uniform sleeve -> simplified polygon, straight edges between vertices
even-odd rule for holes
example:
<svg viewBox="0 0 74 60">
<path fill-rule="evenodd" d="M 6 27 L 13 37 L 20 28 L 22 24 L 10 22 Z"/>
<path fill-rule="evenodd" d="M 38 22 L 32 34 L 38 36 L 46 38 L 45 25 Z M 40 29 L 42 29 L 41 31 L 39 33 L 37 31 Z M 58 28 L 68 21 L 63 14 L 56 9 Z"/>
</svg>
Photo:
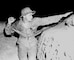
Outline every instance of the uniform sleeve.
<svg viewBox="0 0 74 60">
<path fill-rule="evenodd" d="M 12 35 L 10 34 L 15 32 L 12 30 L 12 26 L 8 25 L 5 27 L 5 33 L 8 35 Z"/>
</svg>

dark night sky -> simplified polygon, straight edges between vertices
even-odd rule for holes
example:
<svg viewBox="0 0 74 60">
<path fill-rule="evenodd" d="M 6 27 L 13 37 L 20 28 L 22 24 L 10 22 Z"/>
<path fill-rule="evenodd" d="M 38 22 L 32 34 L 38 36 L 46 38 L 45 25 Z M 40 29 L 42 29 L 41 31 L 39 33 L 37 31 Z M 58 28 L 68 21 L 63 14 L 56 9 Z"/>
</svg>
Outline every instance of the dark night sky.
<svg viewBox="0 0 74 60">
<path fill-rule="evenodd" d="M 4 1 L 0 2 L 0 13 L 1 17 L 0 15 L 0 20 L 7 20 L 8 17 L 12 16 L 16 18 L 19 18 L 21 14 L 21 10 L 26 7 L 30 7 L 31 9 L 36 11 L 36 16 L 40 16 L 38 17 L 43 16 L 48 15 L 46 16 L 51 15 L 55 15 L 61 13 L 62 13 L 72 10 L 72 5 L 70 8 L 69 6 L 73 4 L 69 4 L 70 2 L 68 4 L 68 0 L 66 4 L 66 2 L 58 1 L 40 1 L 42 0 L 38 1 L 39 0 L 35 1 L 37 0 L 34 1 L 30 0 L 18 1 L 20 0 L 16 1 L 10 1 L 12 0 L 8 1 Z M 57 13 L 57 12 L 58 12 L 59 13 Z"/>
</svg>

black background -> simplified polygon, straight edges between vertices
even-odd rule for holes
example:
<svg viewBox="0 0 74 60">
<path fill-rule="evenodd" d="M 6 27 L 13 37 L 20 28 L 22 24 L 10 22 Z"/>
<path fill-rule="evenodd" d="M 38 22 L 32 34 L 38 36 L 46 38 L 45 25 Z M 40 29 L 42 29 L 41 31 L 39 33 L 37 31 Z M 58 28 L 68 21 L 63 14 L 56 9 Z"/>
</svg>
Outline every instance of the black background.
<svg viewBox="0 0 74 60">
<path fill-rule="evenodd" d="M 9 18 L 8 17 L 12 16 L 16 18 L 17 20 L 21 15 L 21 10 L 26 7 L 30 7 L 31 9 L 36 11 L 36 14 L 33 16 L 38 17 L 45 17 L 54 15 L 67 12 L 72 11 L 74 7 L 73 6 L 74 1 L 72 4 L 72 1 L 67 1 L 69 0 L 65 1 L 67 0 L 62 1 L 64 0 L 56 0 L 58 1 L 50 0 L 46 1 L 48 0 L 41 0 L 43 1 L 39 0 L 40 1 L 36 0 L 32 1 L 34 0 L 23 0 L 25 1 L 19 0 L 11 0 L 7 1 L 9 0 L 3 1 L 4 0 L 0 1 L 0 19 L 1 21 L 5 21 Z"/>
</svg>

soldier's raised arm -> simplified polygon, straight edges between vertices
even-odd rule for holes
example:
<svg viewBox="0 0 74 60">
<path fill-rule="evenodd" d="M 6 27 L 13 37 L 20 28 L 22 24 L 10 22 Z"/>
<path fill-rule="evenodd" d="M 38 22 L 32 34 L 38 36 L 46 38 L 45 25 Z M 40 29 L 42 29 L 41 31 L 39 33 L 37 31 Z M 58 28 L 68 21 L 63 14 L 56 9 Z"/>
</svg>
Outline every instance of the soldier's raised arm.
<svg viewBox="0 0 74 60">
<path fill-rule="evenodd" d="M 6 26 L 5 27 L 5 31 L 7 35 L 9 35 L 14 32 L 12 29 L 12 25 L 11 27 L 12 23 L 16 20 L 12 17 L 9 17 L 8 20 L 8 22 Z"/>
</svg>

